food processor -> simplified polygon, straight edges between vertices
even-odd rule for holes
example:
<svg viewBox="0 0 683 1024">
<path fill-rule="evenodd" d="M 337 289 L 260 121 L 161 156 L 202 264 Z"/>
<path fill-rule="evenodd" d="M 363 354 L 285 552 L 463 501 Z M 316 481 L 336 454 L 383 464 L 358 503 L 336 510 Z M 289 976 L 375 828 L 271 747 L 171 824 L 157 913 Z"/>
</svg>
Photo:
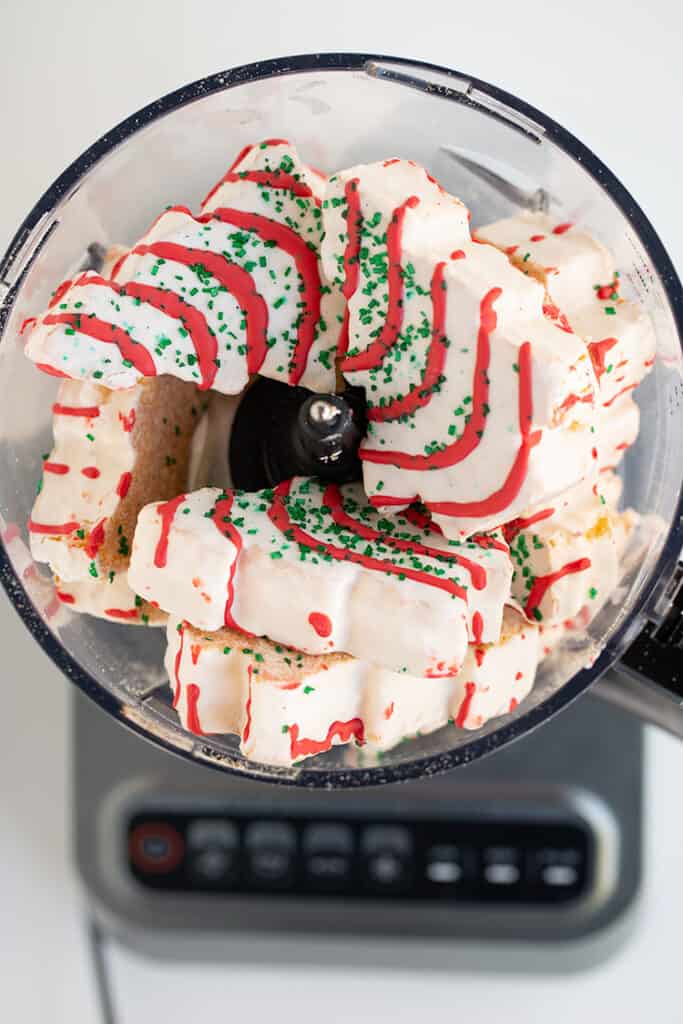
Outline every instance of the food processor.
<svg viewBox="0 0 683 1024">
<path fill-rule="evenodd" d="M 683 299 L 677 277 L 653 229 L 628 193 L 601 163 L 563 129 L 519 100 L 470 77 L 429 65 L 370 55 L 326 55 L 285 59 L 236 69 L 206 79 L 159 100 L 112 130 L 67 169 L 37 204 L 15 236 L 1 267 L 2 288 L 0 370 L 9 385 L 0 415 L 3 539 L 1 578 L 28 627 L 68 677 L 112 715 L 145 737 L 202 765 L 300 786 L 347 787 L 428 776 L 472 761 L 524 735 L 562 709 L 618 662 L 621 680 L 604 688 L 623 702 L 638 702 L 639 712 L 680 730 L 681 685 L 677 669 L 681 590 L 676 569 L 681 543 L 681 473 L 676 452 L 682 424 L 680 323 Z M 50 579 L 29 562 L 24 531 L 50 430 L 49 411 L 56 381 L 36 372 L 23 356 L 20 329 L 23 319 L 45 305 L 55 281 L 93 257 L 93 247 L 134 240 L 162 207 L 181 201 L 195 207 L 211 181 L 221 176 L 229 154 L 255 138 L 290 136 L 312 166 L 330 169 L 397 153 L 427 166 L 448 191 L 466 199 L 475 226 L 524 208 L 549 211 L 561 219 L 582 220 L 608 246 L 621 270 L 622 291 L 646 307 L 657 336 L 656 368 L 636 394 L 643 414 L 640 437 L 623 461 L 624 503 L 642 516 L 640 555 L 625 566 L 617 598 L 606 605 L 587 629 L 542 666 L 532 693 L 515 712 L 470 734 L 451 726 L 399 745 L 376 763 L 366 763 L 362 749 L 331 751 L 294 768 L 275 768 L 246 761 L 230 737 L 193 736 L 178 726 L 162 669 L 162 639 L 156 630 L 127 630 L 83 616 L 56 616 Z M 255 414 L 248 420 L 255 433 L 267 429 Z"/>
<path fill-rule="evenodd" d="M 0 576 L 12 602 L 35 638 L 74 684 L 74 849 L 92 920 L 91 935 L 105 1006 L 109 997 L 102 957 L 103 934 L 159 956 L 367 962 L 405 966 L 422 963 L 428 938 L 430 966 L 496 967 L 493 950 L 515 942 L 516 966 L 565 970 L 594 964 L 622 939 L 639 888 L 643 719 L 683 733 L 680 645 L 683 639 L 681 484 L 683 291 L 667 255 L 640 208 L 604 165 L 564 129 L 522 101 L 471 76 L 414 61 L 366 54 L 331 54 L 287 58 L 231 69 L 180 89 L 129 118 L 93 145 L 48 190 L 22 224 L 0 266 L 0 373 L 6 385 L 0 415 Z M 127 628 L 85 616 L 60 615 L 51 578 L 29 558 L 26 529 L 44 450 L 49 449 L 55 379 L 38 373 L 23 356 L 21 322 L 45 305 L 54 283 L 78 266 L 92 266 L 101 246 L 137 239 L 162 207 L 179 202 L 195 207 L 241 145 L 270 136 L 289 136 L 312 165 L 328 170 L 396 153 L 420 162 L 471 208 L 475 226 L 526 208 L 584 222 L 613 251 L 626 295 L 644 304 L 658 337 L 656 367 L 636 394 L 643 415 L 639 439 L 623 460 L 624 503 L 644 517 L 639 557 L 626 565 L 617 598 L 555 658 L 542 664 L 533 692 L 516 711 L 471 733 L 450 726 L 406 742 L 372 763 L 360 748 L 337 749 L 290 769 L 252 763 L 240 755 L 235 738 L 190 735 L 177 722 L 163 668 L 162 632 Z M 254 406 L 242 423 L 266 444 L 269 418 Z"/>
</svg>

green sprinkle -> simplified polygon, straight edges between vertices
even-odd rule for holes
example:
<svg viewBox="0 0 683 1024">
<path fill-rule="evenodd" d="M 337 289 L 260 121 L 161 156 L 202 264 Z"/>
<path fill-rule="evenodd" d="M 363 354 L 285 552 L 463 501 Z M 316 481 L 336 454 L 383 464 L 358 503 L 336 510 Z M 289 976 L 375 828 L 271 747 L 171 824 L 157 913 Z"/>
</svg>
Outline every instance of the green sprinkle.
<svg viewBox="0 0 683 1024">
<path fill-rule="evenodd" d="M 284 734 L 288 733 L 290 727 L 287 725 L 283 725 L 281 729 L 281 732 Z"/>
<path fill-rule="evenodd" d="M 99 575 L 95 561 L 91 561 L 89 567 L 89 574 L 94 578 L 98 578 Z"/>
<path fill-rule="evenodd" d="M 309 685 L 308 685 L 304 687 L 303 692 L 306 695 L 310 694 L 308 693 L 314 692 L 315 688 Z"/>
</svg>

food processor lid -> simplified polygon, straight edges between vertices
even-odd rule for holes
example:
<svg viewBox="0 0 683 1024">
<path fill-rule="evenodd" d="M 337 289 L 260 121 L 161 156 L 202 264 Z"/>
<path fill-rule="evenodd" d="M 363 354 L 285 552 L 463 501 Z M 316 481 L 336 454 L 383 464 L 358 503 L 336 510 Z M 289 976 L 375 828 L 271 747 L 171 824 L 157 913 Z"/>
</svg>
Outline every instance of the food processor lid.
<svg viewBox="0 0 683 1024">
<path fill-rule="evenodd" d="M 255 63 L 221 72 L 176 90 L 121 122 L 72 163 L 45 193 L 17 231 L 0 265 L 0 335 L 4 330 L 23 281 L 58 222 L 48 223 L 55 206 L 69 196 L 92 167 L 146 126 L 200 98 L 247 83 L 305 72 L 355 72 L 459 104 L 507 124 L 533 142 L 548 140 L 578 163 L 610 196 L 634 230 L 657 272 L 680 338 L 683 338 L 683 290 L 667 253 L 644 213 L 621 183 L 585 146 L 549 117 L 510 94 L 477 78 L 434 65 L 388 55 L 342 54 L 302 55 Z M 184 747 L 172 730 L 152 729 L 143 714 L 135 715 L 117 696 L 98 683 L 60 643 L 30 601 L 4 547 L 0 545 L 0 580 L 31 632 L 62 671 L 102 707 L 132 729 L 169 750 L 217 768 L 231 768 L 255 778 L 319 787 L 350 787 L 396 781 L 442 772 L 492 751 L 533 729 L 574 699 L 608 669 L 641 632 L 648 617 L 658 624 L 670 623 L 663 639 L 676 646 L 680 637 L 675 622 L 680 621 L 680 584 L 671 582 L 683 542 L 683 495 L 679 489 L 678 507 L 670 523 L 656 565 L 641 587 L 628 617 L 615 628 L 592 666 L 582 669 L 539 704 L 502 723 L 492 731 L 451 750 L 421 758 L 368 768 L 336 769 L 328 773 L 304 766 L 294 770 L 226 763 L 226 757 L 213 747 L 209 736 L 199 742 L 188 736 Z M 631 673 L 642 676 L 643 658 L 630 664 Z M 653 626 L 647 639 L 660 644 Z"/>
</svg>

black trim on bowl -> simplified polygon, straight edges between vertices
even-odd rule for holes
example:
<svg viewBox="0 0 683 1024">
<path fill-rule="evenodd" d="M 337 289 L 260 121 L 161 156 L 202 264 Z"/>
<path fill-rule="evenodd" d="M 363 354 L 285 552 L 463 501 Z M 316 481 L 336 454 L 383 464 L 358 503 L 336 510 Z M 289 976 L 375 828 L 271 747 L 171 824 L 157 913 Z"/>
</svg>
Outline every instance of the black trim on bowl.
<svg viewBox="0 0 683 1024">
<path fill-rule="evenodd" d="M 388 783 L 439 774 L 486 755 L 532 731 L 578 697 L 613 664 L 633 622 L 639 620 L 649 606 L 659 582 L 673 573 L 683 542 L 683 493 L 657 565 L 642 589 L 629 618 L 616 630 L 594 664 L 576 674 L 545 701 L 482 737 L 478 737 L 451 751 L 389 766 L 328 771 L 308 768 L 251 770 L 246 762 L 240 769 L 196 757 L 192 751 L 182 751 L 125 716 L 123 702 L 106 690 L 72 658 L 46 625 L 23 588 L 4 547 L 0 544 L 0 582 L 24 623 L 55 664 L 89 697 L 137 734 L 173 754 L 218 769 L 231 771 L 257 780 L 315 788 L 351 788 Z M 21 223 L 0 265 L 0 281 L 7 279 L 16 260 L 40 219 L 65 197 L 87 171 L 124 141 L 158 118 L 202 97 L 248 82 L 306 71 L 360 71 L 372 61 L 437 73 L 470 85 L 543 127 L 546 137 L 576 160 L 605 189 L 633 227 L 653 263 L 665 289 L 681 341 L 683 345 L 683 291 L 673 265 L 653 227 L 631 195 L 605 165 L 574 136 L 537 109 L 510 94 L 479 79 L 437 65 L 399 57 L 357 53 L 297 55 L 244 65 L 193 82 L 151 103 L 103 135 L 58 177 Z M 0 330 L 2 334 L 18 289 L 18 280 L 0 308 Z M 453 89 L 443 99 L 468 104 L 467 94 Z M 210 751 L 212 743 L 208 736 L 204 745 Z"/>
</svg>

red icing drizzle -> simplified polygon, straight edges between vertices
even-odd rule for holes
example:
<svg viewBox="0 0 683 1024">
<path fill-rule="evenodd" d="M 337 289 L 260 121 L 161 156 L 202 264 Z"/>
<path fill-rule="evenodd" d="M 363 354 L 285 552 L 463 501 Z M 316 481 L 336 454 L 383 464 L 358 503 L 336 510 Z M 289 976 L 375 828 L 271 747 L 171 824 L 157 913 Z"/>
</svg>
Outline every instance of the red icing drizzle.
<svg viewBox="0 0 683 1024">
<path fill-rule="evenodd" d="M 54 308 L 60 301 L 72 285 L 72 279 L 67 279 L 58 286 L 51 298 L 48 304 L 48 309 Z"/>
<path fill-rule="evenodd" d="M 242 547 L 242 539 L 238 529 L 230 520 L 230 515 L 234 496 L 228 492 L 225 497 L 217 500 L 213 513 L 212 520 L 220 532 L 231 541 L 235 549 L 235 555 L 230 567 L 227 589 L 227 596 L 224 614 L 224 625 L 240 630 L 242 629 L 235 621 L 232 615 L 232 607 L 234 600 L 234 581 L 237 565 Z"/>
<path fill-rule="evenodd" d="M 376 494 L 368 497 L 369 503 L 375 507 L 408 506 L 419 501 L 419 495 L 414 495 L 411 497 L 405 497 Z"/>
<path fill-rule="evenodd" d="M 123 329 L 94 317 L 82 316 L 72 313 L 55 315 L 49 314 L 42 322 L 48 325 L 55 324 L 66 324 L 84 335 L 104 343 L 117 345 L 123 358 L 128 359 L 143 376 L 154 376 L 156 372 L 152 358 L 145 348 L 140 344 L 136 344 Z M 97 279 L 90 279 L 89 283 L 96 283 Z"/>
<path fill-rule="evenodd" d="M 562 313 L 557 305 L 551 302 L 545 302 L 543 305 L 543 312 L 544 316 L 552 321 L 561 329 L 567 333 L 574 333 L 572 328 L 567 319 L 564 313 Z M 546 272 L 553 269 L 554 268 L 546 268 Z"/>
<path fill-rule="evenodd" d="M 47 524 L 37 522 L 30 518 L 27 523 L 29 532 L 50 535 L 64 535 L 72 533 L 80 527 L 78 521 L 70 521 L 59 524 Z"/>
<path fill-rule="evenodd" d="M 125 498 L 129 490 L 132 479 L 132 473 L 128 472 L 123 472 L 120 477 L 117 485 L 116 492 L 121 499 Z"/>
<path fill-rule="evenodd" d="M 475 543 L 484 550 L 489 549 L 493 549 L 501 551 L 509 555 L 509 548 L 506 543 L 489 534 L 483 533 L 472 535 L 469 539 L 471 543 Z"/>
<path fill-rule="evenodd" d="M 154 564 L 156 568 L 161 568 L 165 567 L 167 561 L 169 534 L 174 518 L 179 507 L 185 500 L 186 495 L 182 494 L 167 502 L 157 505 L 157 512 L 161 519 L 161 530 L 154 556 Z"/>
<path fill-rule="evenodd" d="M 291 481 L 284 481 L 275 488 L 274 495 L 268 514 L 274 525 L 296 543 L 304 545 L 318 551 L 322 550 L 335 560 L 350 562 L 361 565 L 365 568 L 386 574 L 401 576 L 445 591 L 466 601 L 466 589 L 449 579 L 434 576 L 425 572 L 394 564 L 390 561 L 371 557 L 354 551 L 332 545 L 328 542 L 318 539 L 307 533 L 290 520 L 285 501 L 291 490 Z"/>
<path fill-rule="evenodd" d="M 221 208 L 203 217 L 202 221 L 214 218 L 248 231 L 253 231 L 265 242 L 272 242 L 293 259 L 303 286 L 300 293 L 301 312 L 298 319 L 296 347 L 291 359 L 288 378 L 290 384 L 297 386 L 305 370 L 309 352 L 315 339 L 315 330 L 320 317 L 320 280 L 317 256 L 308 246 L 303 238 L 290 228 L 260 215 L 228 208 Z"/>
<path fill-rule="evenodd" d="M 369 462 L 394 465 L 400 468 L 418 470 L 427 470 L 434 467 L 443 468 L 454 466 L 470 455 L 478 446 L 486 424 L 486 411 L 489 393 L 488 371 L 490 359 L 490 336 L 497 326 L 497 317 L 493 305 L 502 293 L 501 288 L 493 288 L 485 295 L 480 304 L 480 326 L 478 332 L 477 348 L 472 387 L 472 411 L 460 437 L 445 448 L 428 455 L 360 448 L 360 458 Z M 380 504 L 388 504 L 387 499 L 382 496 Z"/>
<path fill-rule="evenodd" d="M 517 707 L 519 702 L 518 701 L 515 697 L 512 697 L 510 701 L 509 707 L 508 710 L 510 712 L 514 711 Z"/>
<path fill-rule="evenodd" d="M 97 553 L 104 542 L 105 536 L 105 528 L 106 518 L 103 518 L 93 527 L 88 536 L 84 550 L 88 557 L 92 559 L 96 557 Z"/>
<path fill-rule="evenodd" d="M 587 570 L 591 565 L 591 560 L 587 558 L 582 558 L 569 563 L 553 573 L 537 577 L 532 586 L 524 610 L 527 617 L 531 618 L 543 599 L 548 589 L 556 582 L 566 576 Z"/>
<path fill-rule="evenodd" d="M 443 536 L 443 532 L 438 524 L 433 521 L 427 512 L 420 509 L 414 506 L 410 506 L 401 513 L 406 520 L 413 525 L 426 532 L 433 532 Z"/>
<path fill-rule="evenodd" d="M 192 664 L 195 665 L 197 664 L 200 656 L 201 650 L 201 644 L 191 644 L 190 648 Z"/>
<path fill-rule="evenodd" d="M 553 233 L 557 235 L 564 234 L 574 226 L 573 222 L 566 222 L 559 224 L 553 229 Z"/>
<path fill-rule="evenodd" d="M 451 560 L 466 570 L 470 575 L 473 587 L 477 590 L 485 589 L 487 578 L 485 568 L 481 565 L 462 555 L 449 551 L 427 546 L 419 542 L 396 538 L 378 531 L 355 519 L 344 511 L 342 495 L 336 484 L 326 486 L 323 496 L 323 504 L 329 507 L 331 516 L 335 523 L 366 540 L 376 542 L 394 549 L 441 560 Z"/>
<path fill-rule="evenodd" d="M 290 744 L 290 754 L 293 761 L 302 757 L 309 756 L 327 751 L 331 748 L 333 739 L 338 737 L 343 744 L 354 738 L 361 745 L 364 741 L 364 725 L 362 719 L 355 718 L 346 722 L 336 721 L 329 726 L 326 737 L 321 741 L 305 738 L 299 739 L 299 727 L 296 723 L 289 728 Z"/>
<path fill-rule="evenodd" d="M 542 234 L 535 234 L 531 236 L 530 237 L 529 241 L 534 242 L 539 242 L 544 240 L 546 236 Z"/>
<path fill-rule="evenodd" d="M 531 449 L 540 442 L 542 434 L 540 430 L 531 433 L 531 424 L 533 415 L 532 396 L 532 369 L 531 346 L 529 342 L 525 342 L 520 346 L 518 359 L 519 367 L 518 404 L 519 427 L 521 436 L 521 443 L 516 457 L 506 479 L 498 490 L 482 500 L 470 502 L 431 502 L 427 503 L 430 510 L 444 515 L 470 517 L 484 517 L 502 512 L 518 495 L 526 478 Z"/>
<path fill-rule="evenodd" d="M 486 651 L 485 647 L 476 647 L 474 653 L 475 660 L 478 667 L 481 667 L 485 657 Z"/>
<path fill-rule="evenodd" d="M 59 601 L 63 603 L 70 604 L 75 604 L 75 597 L 67 592 L 60 591 L 56 591 L 56 595 Z"/>
<path fill-rule="evenodd" d="M 161 241 L 148 245 L 139 245 L 132 252 L 136 254 L 150 254 L 188 266 L 199 264 L 232 294 L 244 312 L 246 321 L 247 368 L 250 374 L 259 372 L 268 351 L 267 344 L 268 311 L 266 303 L 257 289 L 252 275 L 220 254 L 187 247 L 174 243 Z M 210 388 L 216 373 L 215 363 L 212 370 L 207 364 L 211 382 L 202 386 Z M 195 315 L 202 318 L 207 331 L 206 322 L 200 311 L 196 310 Z"/>
<path fill-rule="evenodd" d="M 52 407 L 52 412 L 56 415 L 63 415 L 75 417 L 94 418 L 100 416 L 100 409 L 96 406 L 68 406 L 58 403 L 54 403 Z"/>
<path fill-rule="evenodd" d="M 349 319 L 349 313 L 348 302 L 357 289 L 359 276 L 359 256 L 362 224 L 363 220 L 361 212 L 360 197 L 358 189 L 359 179 L 355 178 L 348 181 L 345 185 L 344 192 L 347 203 L 346 221 L 347 225 L 347 242 L 343 256 L 344 282 L 341 290 L 347 304 L 344 311 L 344 317 L 338 343 L 338 353 L 341 357 L 347 353 L 349 339 L 348 329 Z"/>
<path fill-rule="evenodd" d="M 129 609 L 125 609 L 110 608 L 105 610 L 105 614 L 110 617 L 122 620 L 136 620 L 139 616 L 139 609 L 135 608 Z"/>
<path fill-rule="evenodd" d="M 624 394 L 636 388 L 638 384 L 634 383 L 624 387 L 619 391 L 611 398 L 607 401 L 603 403 L 603 407 L 607 408 L 613 404 L 616 400 Z"/>
<path fill-rule="evenodd" d="M 37 322 L 37 317 L 27 317 L 22 323 L 19 330 L 19 336 L 23 335 L 26 330 L 30 327 L 34 326 Z"/>
<path fill-rule="evenodd" d="M 248 144 L 240 151 L 230 166 L 224 177 L 220 179 L 212 188 L 201 203 L 203 207 L 213 196 L 226 180 L 231 180 L 230 177 L 238 166 L 255 147 L 255 144 Z M 259 144 L 261 147 L 283 145 L 289 145 L 288 140 L 275 138 L 264 140 Z"/>
<path fill-rule="evenodd" d="M 383 712 L 385 720 L 389 720 L 392 716 L 394 712 L 394 702 L 392 701 L 384 710 Z"/>
<path fill-rule="evenodd" d="M 120 412 L 118 414 L 119 421 L 121 422 L 124 432 L 131 432 L 135 426 L 136 418 L 136 411 L 134 408 L 126 415 Z"/>
<path fill-rule="evenodd" d="M 36 363 L 36 368 L 47 374 L 60 378 L 69 379 L 69 375 L 66 373 L 56 368 L 44 363 Z"/>
<path fill-rule="evenodd" d="M 362 352 L 345 360 L 341 367 L 344 372 L 373 369 L 380 365 L 386 353 L 397 342 L 403 320 L 403 273 L 401 263 L 402 256 L 401 245 L 402 232 L 406 211 L 416 207 L 419 203 L 418 197 L 412 195 L 394 210 L 386 234 L 386 244 L 388 267 L 388 296 L 386 317 L 379 336 Z"/>
<path fill-rule="evenodd" d="M 216 374 L 217 341 L 215 336 L 210 333 L 205 317 L 199 310 L 172 291 L 133 281 L 120 285 L 100 277 L 83 277 L 74 282 L 74 286 L 94 285 L 108 288 L 120 295 L 138 299 L 181 323 L 190 336 L 196 355 L 201 378 L 200 389 L 206 390 L 212 387 Z M 107 324 L 117 335 L 117 343 L 121 352 L 145 376 L 155 376 L 156 370 L 151 355 L 142 344 L 136 344 L 128 334 L 120 328 Z M 77 330 L 92 336 L 88 326 L 98 322 L 82 316 Z M 120 338 L 121 333 L 125 336 L 127 350 L 125 354 Z M 136 352 L 136 359 L 130 354 L 131 350 Z M 196 257 L 192 262 L 198 262 L 199 250 Z M 184 247 L 179 246 L 180 254 Z M 100 338 L 105 341 L 110 339 Z"/>
<path fill-rule="evenodd" d="M 584 403 L 592 404 L 594 396 L 592 392 L 582 396 L 580 396 L 574 393 L 569 394 L 558 407 L 557 412 L 568 412 L 575 404 Z"/>
<path fill-rule="evenodd" d="M 333 628 L 332 623 L 329 617 L 323 613 L 313 611 L 308 617 L 308 621 L 316 633 L 321 637 L 327 637 L 331 635 Z"/>
<path fill-rule="evenodd" d="M 93 466 L 88 466 L 81 469 L 82 475 L 90 479 L 97 479 L 101 475 L 100 471 L 97 467 Z"/>
<path fill-rule="evenodd" d="M 462 259 L 466 258 L 466 254 L 462 249 L 458 249 L 451 252 L 450 257 L 451 260 L 455 260 Z"/>
<path fill-rule="evenodd" d="M 64 475 L 68 473 L 71 468 L 66 464 L 48 461 L 43 464 L 43 471 L 58 475 Z"/>
<path fill-rule="evenodd" d="M 194 734 L 199 735 L 204 735 L 200 722 L 197 705 L 200 694 L 200 689 L 197 684 L 191 683 L 186 686 L 186 705 L 187 729 Z"/>
<path fill-rule="evenodd" d="M 463 727 L 466 721 L 474 695 L 476 691 L 476 686 L 474 682 L 465 682 L 465 696 L 461 702 L 455 722 L 458 727 Z"/>
<path fill-rule="evenodd" d="M 278 168 L 272 171 L 256 169 L 242 172 L 234 171 L 228 171 L 218 185 L 230 182 L 248 181 L 265 187 L 292 192 L 296 196 L 302 198 L 312 198 L 316 205 L 320 205 L 320 200 L 313 193 L 310 187 L 304 182 Z"/>
<path fill-rule="evenodd" d="M 555 512 L 555 508 L 546 508 L 539 511 L 525 518 L 519 517 L 511 521 L 503 526 L 503 533 L 508 544 L 523 530 L 531 526 L 552 516 Z"/>
<path fill-rule="evenodd" d="M 472 621 L 472 627 L 473 639 L 476 644 L 481 642 L 484 624 L 482 616 L 480 612 L 476 611 L 473 616 Z"/>
<path fill-rule="evenodd" d="M 605 355 L 618 343 L 618 339 L 610 337 L 602 340 L 588 343 L 587 347 L 592 361 L 595 373 L 598 379 L 605 373 Z"/>
<path fill-rule="evenodd" d="M 422 378 L 419 384 L 413 387 L 405 397 L 393 399 L 385 405 L 378 405 L 367 410 L 367 419 L 373 421 L 383 421 L 396 419 L 404 415 L 409 415 L 428 404 L 432 397 L 434 387 L 439 381 L 443 373 L 447 354 L 447 339 L 445 334 L 446 296 L 444 277 L 445 262 L 440 262 L 436 267 L 432 276 L 431 285 L 432 317 L 432 334 Z"/>
<path fill-rule="evenodd" d="M 183 653 L 185 634 L 185 624 L 181 622 L 179 631 L 180 635 L 180 644 L 174 660 L 174 672 L 176 685 L 173 700 L 173 708 L 177 707 L 181 693 L 180 667 Z"/>
</svg>

